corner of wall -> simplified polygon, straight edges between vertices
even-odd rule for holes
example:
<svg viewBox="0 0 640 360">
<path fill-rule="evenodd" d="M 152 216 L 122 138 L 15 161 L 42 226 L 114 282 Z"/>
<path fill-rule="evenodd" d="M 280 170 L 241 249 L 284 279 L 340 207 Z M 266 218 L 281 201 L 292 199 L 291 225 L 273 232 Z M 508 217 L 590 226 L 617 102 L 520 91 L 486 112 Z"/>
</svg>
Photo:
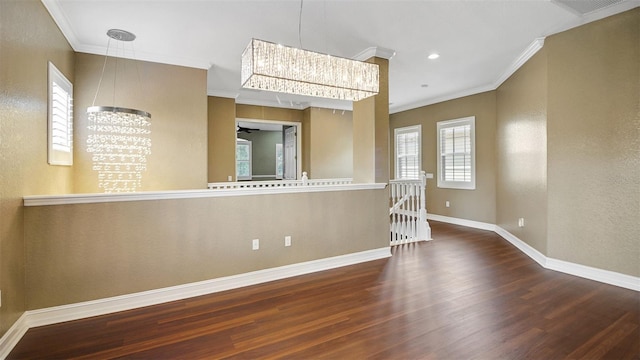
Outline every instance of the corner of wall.
<svg viewBox="0 0 640 360">
<path fill-rule="evenodd" d="M 235 152 L 236 120 L 236 108 L 235 99 L 208 96 L 207 125 L 207 144 L 208 148 L 207 152 L 208 182 L 222 182 L 227 181 L 230 175 L 235 181 Z"/>
</svg>

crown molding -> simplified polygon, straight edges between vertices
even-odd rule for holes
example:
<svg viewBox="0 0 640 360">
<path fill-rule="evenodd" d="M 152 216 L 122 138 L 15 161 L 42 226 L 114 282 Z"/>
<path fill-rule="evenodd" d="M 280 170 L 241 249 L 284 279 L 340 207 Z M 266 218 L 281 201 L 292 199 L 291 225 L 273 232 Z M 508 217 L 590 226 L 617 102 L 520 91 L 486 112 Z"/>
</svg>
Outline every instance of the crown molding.
<svg viewBox="0 0 640 360">
<path fill-rule="evenodd" d="M 150 62 L 178 66 L 208 70 L 213 66 L 210 62 L 199 59 L 187 58 L 179 56 L 162 56 L 146 52 L 134 51 L 130 49 L 118 49 L 118 54 L 108 54 L 109 57 L 113 57 L 124 58 L 133 60 Z M 103 56 L 107 53 L 107 47 L 81 44 L 76 44 L 73 49 L 77 52 L 86 53 Z"/>
<path fill-rule="evenodd" d="M 532 57 L 544 46 L 545 37 L 539 37 L 534 40 L 516 59 L 500 76 L 494 83 L 494 89 L 496 89 Z"/>
<path fill-rule="evenodd" d="M 477 87 L 454 92 L 446 94 L 441 96 L 419 100 L 420 101 L 412 102 L 407 104 L 395 106 L 389 106 L 390 114 L 400 113 L 399 112 L 411 110 L 426 106 L 460 98 L 485 92 L 495 90 L 495 86 L 492 84 L 488 84 Z"/>
<path fill-rule="evenodd" d="M 60 5 L 60 2 L 56 0 L 40 0 L 45 7 L 58 27 L 61 31 L 71 46 L 75 51 L 78 51 L 79 41 L 72 28 Z"/>
<path fill-rule="evenodd" d="M 237 99 L 239 95 L 239 93 L 235 91 L 231 91 L 215 89 L 216 90 L 208 89 L 207 90 L 207 96 L 219 97 L 224 98 L 230 98 Z"/>
<path fill-rule="evenodd" d="M 327 99 L 326 102 L 318 101 L 312 106 L 309 102 L 298 102 L 294 101 L 293 103 L 289 100 L 283 100 L 279 101 L 275 100 L 259 99 L 251 99 L 240 96 L 236 98 L 236 104 L 273 107 L 278 108 L 300 110 L 306 109 L 310 107 L 319 108 L 352 111 L 352 101 L 344 101 Z M 219 96 L 212 94 L 217 92 L 215 91 L 209 91 L 209 96 Z M 225 96 L 219 95 L 222 97 L 233 97 L 231 96 Z"/>
<path fill-rule="evenodd" d="M 87 45 L 80 42 L 74 31 L 61 6 L 61 2 L 57 0 L 41 0 L 41 1 L 64 36 L 74 51 L 104 56 L 107 52 L 107 48 L 102 46 Z M 179 66 L 202 69 L 209 69 L 212 65 L 209 61 L 201 59 L 194 59 L 177 56 L 160 56 L 156 54 L 141 52 L 136 52 L 124 49 L 122 55 L 115 55 L 117 57 Z M 115 56 L 110 54 L 110 57 Z"/>
<path fill-rule="evenodd" d="M 255 99 L 251 99 L 236 97 L 236 104 L 247 105 L 260 106 L 264 106 L 278 108 L 298 110 L 303 110 L 310 106 L 308 103 L 304 102 L 299 103 L 286 100 L 279 101 L 275 100 Z"/>
<path fill-rule="evenodd" d="M 388 60 L 395 56 L 396 52 L 391 49 L 379 47 L 370 47 L 355 55 L 352 59 L 360 61 L 364 61 L 369 59 L 373 57 L 383 58 Z"/>
<path fill-rule="evenodd" d="M 479 86 L 471 89 L 466 89 L 432 98 L 424 99 L 420 101 L 414 102 L 408 104 L 390 107 L 390 113 L 392 114 L 434 104 L 467 96 L 478 94 L 484 92 L 495 90 L 543 47 L 545 39 L 543 36 L 535 39 L 511 64 L 493 83 Z"/>
</svg>

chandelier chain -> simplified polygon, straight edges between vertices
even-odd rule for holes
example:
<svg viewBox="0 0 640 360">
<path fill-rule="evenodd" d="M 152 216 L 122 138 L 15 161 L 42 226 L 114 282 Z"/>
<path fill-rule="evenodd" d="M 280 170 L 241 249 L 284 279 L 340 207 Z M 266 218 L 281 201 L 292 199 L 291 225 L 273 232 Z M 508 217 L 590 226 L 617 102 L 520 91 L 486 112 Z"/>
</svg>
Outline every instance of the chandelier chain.
<svg viewBox="0 0 640 360">
<path fill-rule="evenodd" d="M 108 53 L 111 39 L 110 37 L 107 44 L 107 51 L 106 51 L 101 74 L 96 91 L 92 104 L 92 106 L 95 106 L 95 104 L 101 85 L 102 79 L 103 79 L 107 61 L 108 57 Z"/>
<path fill-rule="evenodd" d="M 138 83 L 140 93 L 144 98 L 146 101 L 147 95 L 143 90 L 142 82 L 141 79 L 139 66 L 139 62 L 136 61 L 135 64 L 136 68 L 136 72 Z M 134 59 L 136 59 L 135 47 L 134 46 L 133 41 L 131 44 L 131 48 L 132 54 Z"/>
<path fill-rule="evenodd" d="M 112 102 L 113 106 L 116 106 L 116 94 L 115 96 L 116 91 L 116 87 L 118 68 L 118 43 L 116 43 L 116 49 L 115 64 L 113 80 L 113 87 Z"/>
<path fill-rule="evenodd" d="M 303 4 L 304 0 L 301 0 L 300 4 L 299 19 L 298 33 L 299 37 L 299 44 L 301 49 L 303 49 L 301 35 L 301 28 L 302 16 Z"/>
</svg>

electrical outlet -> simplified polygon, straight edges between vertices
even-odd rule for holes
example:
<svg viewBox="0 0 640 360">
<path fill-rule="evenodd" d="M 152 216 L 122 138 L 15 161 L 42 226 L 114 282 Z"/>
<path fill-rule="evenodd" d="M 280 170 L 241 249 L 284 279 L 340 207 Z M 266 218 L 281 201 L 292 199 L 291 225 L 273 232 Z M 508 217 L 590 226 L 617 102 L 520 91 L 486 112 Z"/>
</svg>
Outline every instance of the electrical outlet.
<svg viewBox="0 0 640 360">
<path fill-rule="evenodd" d="M 233 181 L 233 178 L 230 174 L 228 177 L 228 181 L 231 182 Z"/>
<path fill-rule="evenodd" d="M 258 250 L 259 248 L 259 239 L 253 239 L 252 244 L 252 250 Z"/>
<path fill-rule="evenodd" d="M 525 223 L 524 218 L 519 218 L 518 221 L 518 226 L 520 227 L 524 227 L 525 225 Z"/>
<path fill-rule="evenodd" d="M 451 202 L 447 201 L 446 200 L 445 205 L 448 209 L 450 207 L 450 203 Z"/>
<path fill-rule="evenodd" d="M 286 247 L 291 246 L 291 236 L 285 236 L 285 245 Z"/>
</svg>

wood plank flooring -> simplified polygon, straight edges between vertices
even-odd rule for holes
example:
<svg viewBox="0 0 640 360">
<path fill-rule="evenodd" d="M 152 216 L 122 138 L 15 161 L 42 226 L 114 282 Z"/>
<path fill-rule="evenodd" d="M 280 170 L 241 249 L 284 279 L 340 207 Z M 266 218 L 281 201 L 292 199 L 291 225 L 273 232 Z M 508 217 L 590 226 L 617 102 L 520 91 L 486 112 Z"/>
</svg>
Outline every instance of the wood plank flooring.
<svg viewBox="0 0 640 360">
<path fill-rule="evenodd" d="M 9 359 L 216 359 L 223 358 L 246 359 L 557 359 L 640 359 L 640 293 L 544 269 L 494 233 L 431 221 L 434 241 L 395 247 L 391 258 L 135 310 L 59 324 L 30 329 L 10 354 Z"/>
</svg>

